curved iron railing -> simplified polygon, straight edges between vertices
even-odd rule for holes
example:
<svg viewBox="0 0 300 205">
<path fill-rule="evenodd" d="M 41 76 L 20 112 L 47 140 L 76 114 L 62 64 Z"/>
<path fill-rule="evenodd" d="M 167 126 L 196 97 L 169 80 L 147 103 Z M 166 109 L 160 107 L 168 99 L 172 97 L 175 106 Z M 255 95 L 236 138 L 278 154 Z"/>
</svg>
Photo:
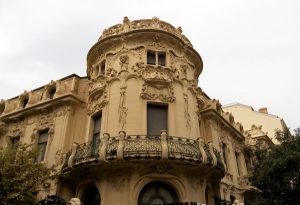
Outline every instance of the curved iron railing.
<svg viewBox="0 0 300 205">
<path fill-rule="evenodd" d="M 151 136 L 145 135 L 128 135 L 124 134 L 117 137 L 109 137 L 109 135 L 105 138 L 96 140 L 93 142 L 89 142 L 78 145 L 75 144 L 72 150 L 67 153 L 63 167 L 70 167 L 77 166 L 84 163 L 97 161 L 109 161 L 117 159 L 120 160 L 138 159 L 140 158 L 147 159 L 151 158 L 177 160 L 185 160 L 209 164 L 215 166 L 224 171 L 224 166 L 222 162 L 220 153 L 216 149 L 212 147 L 212 145 L 205 144 L 200 140 L 196 140 L 172 136 L 162 135 Z"/>
</svg>

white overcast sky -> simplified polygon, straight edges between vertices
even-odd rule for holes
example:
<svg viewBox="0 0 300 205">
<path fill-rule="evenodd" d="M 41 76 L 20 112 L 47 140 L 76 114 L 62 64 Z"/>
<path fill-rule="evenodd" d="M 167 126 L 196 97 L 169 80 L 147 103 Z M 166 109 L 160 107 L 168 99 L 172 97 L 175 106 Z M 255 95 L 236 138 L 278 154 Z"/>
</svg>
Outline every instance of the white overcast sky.
<svg viewBox="0 0 300 205">
<path fill-rule="evenodd" d="M 222 105 L 237 102 L 251 106 L 256 110 L 262 107 L 267 107 L 270 113 L 282 117 L 289 127 L 293 129 L 300 126 L 300 23 L 300 0 L 169 0 L 130 0 L 124 1 L 110 0 L 106 1 L 88 0 L 0 0 L 0 98 L 7 99 L 17 96 L 25 90 L 31 90 L 68 75 L 75 73 L 81 76 L 86 76 L 86 56 L 89 49 L 97 40 L 104 29 L 121 22 L 124 16 L 128 16 L 130 20 L 158 17 L 162 20 L 170 23 L 176 27 L 181 26 L 185 34 L 202 57 L 204 64 L 204 68 L 199 80 L 199 86 L 212 98 L 219 99 Z"/>
</svg>

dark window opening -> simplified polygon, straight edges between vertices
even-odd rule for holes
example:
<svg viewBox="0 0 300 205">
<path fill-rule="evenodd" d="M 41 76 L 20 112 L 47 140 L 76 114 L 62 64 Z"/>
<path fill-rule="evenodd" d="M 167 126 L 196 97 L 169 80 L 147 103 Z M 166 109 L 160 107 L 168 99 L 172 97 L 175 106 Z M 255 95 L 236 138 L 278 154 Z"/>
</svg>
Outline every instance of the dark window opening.
<svg viewBox="0 0 300 205">
<path fill-rule="evenodd" d="M 168 106 L 166 105 L 156 105 L 148 104 L 147 107 L 147 134 L 150 135 L 159 135 L 161 130 L 167 130 L 168 128 Z"/>
<path fill-rule="evenodd" d="M 178 197 L 174 189 L 168 185 L 164 183 L 160 182 L 152 182 L 148 184 L 141 190 L 138 200 L 138 205 L 149 205 L 168 204 L 177 204 L 179 201 Z"/>
<path fill-rule="evenodd" d="M 227 166 L 227 157 L 226 154 L 227 156 L 226 151 L 227 147 L 226 144 L 223 143 L 222 146 L 222 152 L 225 165 Z"/>
<path fill-rule="evenodd" d="M 83 200 L 82 198 L 83 205 L 100 205 L 101 201 L 100 195 L 98 189 L 96 187 L 92 186 L 90 187 L 89 187 L 84 191 L 83 196 Z"/>
<path fill-rule="evenodd" d="M 104 61 L 100 64 L 99 68 L 100 66 L 100 74 L 105 74 L 105 61 Z"/>
<path fill-rule="evenodd" d="M 24 109 L 27 105 L 29 100 L 30 99 L 27 98 L 23 99 L 22 104 L 22 106 Z"/>
<path fill-rule="evenodd" d="M 53 99 L 56 92 L 56 88 L 52 88 L 49 92 L 49 99 Z"/>
<path fill-rule="evenodd" d="M 40 132 L 39 135 L 37 146 L 38 146 L 38 153 L 36 161 L 39 162 L 43 161 L 44 159 L 47 145 L 48 137 L 48 130 L 44 130 Z"/>
<path fill-rule="evenodd" d="M 16 137 L 11 138 L 12 149 L 13 148 L 15 150 L 17 150 L 18 144 L 19 146 L 20 137 L 18 136 Z"/>
<path fill-rule="evenodd" d="M 155 65 L 156 63 L 156 56 L 154 52 L 152 52 L 148 51 L 147 54 L 147 64 Z"/>
<path fill-rule="evenodd" d="M 96 115 L 93 119 L 93 133 L 92 140 L 93 148 L 93 152 L 96 154 L 98 151 L 100 136 L 101 131 L 101 127 L 102 115 L 100 114 L 98 115 Z"/>
<path fill-rule="evenodd" d="M 166 62 L 165 64 L 166 57 L 165 53 L 159 53 L 158 56 L 158 64 L 162 66 L 165 66 Z"/>
</svg>

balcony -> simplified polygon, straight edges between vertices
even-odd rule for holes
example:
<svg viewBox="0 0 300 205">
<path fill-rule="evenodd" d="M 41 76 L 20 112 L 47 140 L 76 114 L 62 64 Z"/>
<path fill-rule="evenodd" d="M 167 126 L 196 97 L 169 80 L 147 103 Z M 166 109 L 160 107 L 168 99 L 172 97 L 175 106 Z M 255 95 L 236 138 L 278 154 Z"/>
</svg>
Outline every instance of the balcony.
<svg viewBox="0 0 300 205">
<path fill-rule="evenodd" d="M 111 137 L 105 133 L 102 138 L 95 142 L 89 142 L 82 144 L 74 144 L 72 149 L 66 155 L 64 164 L 62 168 L 64 172 L 88 164 L 95 165 L 113 162 L 114 161 L 124 162 L 140 160 L 167 160 L 177 162 L 183 162 L 192 163 L 195 165 L 207 165 L 218 168 L 224 174 L 224 168 L 220 154 L 212 145 L 212 143 L 205 144 L 201 139 L 196 140 L 172 136 L 168 136 L 166 132 L 162 130 L 161 135 L 149 136 L 151 135 L 127 135 L 122 130 L 117 137 Z"/>
</svg>

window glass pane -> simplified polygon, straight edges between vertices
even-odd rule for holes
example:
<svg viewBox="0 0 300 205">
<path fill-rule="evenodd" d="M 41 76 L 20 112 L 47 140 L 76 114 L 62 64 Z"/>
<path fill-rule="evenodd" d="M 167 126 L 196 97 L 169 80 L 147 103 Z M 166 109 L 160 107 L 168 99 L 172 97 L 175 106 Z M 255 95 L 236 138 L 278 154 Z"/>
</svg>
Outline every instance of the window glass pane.
<svg viewBox="0 0 300 205">
<path fill-rule="evenodd" d="M 158 64 L 164 66 L 165 66 L 166 56 L 164 53 L 159 53 L 158 56 Z"/>
<path fill-rule="evenodd" d="M 150 64 L 155 65 L 156 63 L 156 58 L 155 53 L 151 52 L 147 52 L 147 64 Z"/>
<path fill-rule="evenodd" d="M 40 132 L 38 142 L 38 144 L 42 143 L 47 142 L 48 136 L 48 130 L 42 132 Z"/>
<path fill-rule="evenodd" d="M 38 144 L 38 151 L 37 162 L 40 162 L 44 160 L 44 157 L 46 149 L 47 142 L 43 143 Z"/>
<path fill-rule="evenodd" d="M 94 123 L 93 134 L 100 133 L 101 123 L 102 117 L 103 116 L 99 115 L 95 117 L 94 118 Z"/>
<path fill-rule="evenodd" d="M 167 123 L 168 107 L 164 105 L 149 105 L 151 104 L 147 105 L 147 134 L 150 135 L 159 135 L 161 130 L 167 130 Z"/>
</svg>

